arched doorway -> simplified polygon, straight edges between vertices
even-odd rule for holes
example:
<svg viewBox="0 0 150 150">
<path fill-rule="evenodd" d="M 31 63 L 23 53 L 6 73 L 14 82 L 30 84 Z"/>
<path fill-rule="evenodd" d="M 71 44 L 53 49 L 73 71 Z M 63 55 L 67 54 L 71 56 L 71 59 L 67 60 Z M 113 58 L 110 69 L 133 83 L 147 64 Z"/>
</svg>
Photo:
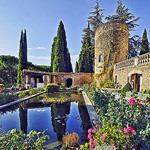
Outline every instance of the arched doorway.
<svg viewBox="0 0 150 150">
<path fill-rule="evenodd" d="M 134 90 L 134 91 L 139 92 L 140 90 L 140 84 L 142 81 L 142 74 L 138 74 L 134 73 L 136 74 L 132 74 L 130 79 L 130 83 L 131 83 Z"/>
<path fill-rule="evenodd" d="M 70 78 L 66 80 L 66 87 L 68 87 L 72 86 L 72 79 Z"/>
</svg>

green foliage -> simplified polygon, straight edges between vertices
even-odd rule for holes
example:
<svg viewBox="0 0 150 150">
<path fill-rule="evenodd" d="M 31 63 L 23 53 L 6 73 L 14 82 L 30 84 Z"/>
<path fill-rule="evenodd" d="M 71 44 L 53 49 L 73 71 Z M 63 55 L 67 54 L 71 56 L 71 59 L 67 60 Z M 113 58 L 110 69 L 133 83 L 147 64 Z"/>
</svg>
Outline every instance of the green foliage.
<svg viewBox="0 0 150 150">
<path fill-rule="evenodd" d="M 150 90 L 148 89 L 143 93 L 146 94 L 150 94 Z"/>
<path fill-rule="evenodd" d="M 17 72 L 18 58 L 14 57 L 15 56 L 11 56 L 7 55 L 9 56 L 3 55 L 1 55 L 0 58 L 0 73 L 1 71 L 0 76 L 0 80 L 1 78 L 0 84 L 1 82 L 4 83 L 5 85 L 9 84 L 13 84 L 12 85 L 16 83 Z"/>
<path fill-rule="evenodd" d="M 4 84 L 0 84 L 0 87 L 4 87 Z"/>
<path fill-rule="evenodd" d="M 84 29 L 85 35 L 83 37 L 82 45 L 82 49 L 80 53 L 79 58 L 78 64 L 79 72 L 91 73 L 93 72 L 94 56 L 94 51 L 92 49 L 91 37 L 90 32 L 90 28 L 88 23 L 88 28 Z"/>
<path fill-rule="evenodd" d="M 18 95 L 11 93 L 13 94 L 5 94 L 1 93 L 0 96 L 0 105 L 1 105 L 14 101 L 15 98 L 16 100 L 17 96 Z"/>
<path fill-rule="evenodd" d="M 21 149 L 22 150 L 27 149 L 31 149 L 40 150 L 44 149 L 43 143 L 47 141 L 45 140 L 50 138 L 49 137 L 48 135 L 45 135 L 45 132 L 46 130 L 42 132 L 37 132 L 33 130 L 30 131 L 27 135 L 25 134 L 21 131 L 17 129 L 13 129 L 7 132 L 3 132 L 0 137 L 0 148 L 1 150 L 8 149 L 14 150 L 18 149 L 17 150 Z"/>
<path fill-rule="evenodd" d="M 149 47 L 148 38 L 147 37 L 147 33 L 146 28 L 143 33 L 141 46 L 143 46 L 141 48 L 140 55 L 145 54 L 145 53 L 150 52 Z"/>
<path fill-rule="evenodd" d="M 63 22 L 61 21 L 58 28 L 57 33 L 57 37 L 54 38 L 54 41 L 52 47 L 52 51 L 51 55 L 52 57 L 51 62 L 52 68 L 52 72 L 72 72 L 73 70 L 72 71 L 72 66 L 71 64 L 69 51 L 67 47 L 66 35 L 64 27 Z"/>
<path fill-rule="evenodd" d="M 61 90 L 65 90 L 66 88 L 65 84 L 63 83 L 61 83 L 60 88 Z"/>
<path fill-rule="evenodd" d="M 52 84 L 48 84 L 45 88 L 45 92 L 50 93 L 57 92 L 59 90 L 59 86 L 56 84 L 50 83 Z"/>
<path fill-rule="evenodd" d="M 76 61 L 75 69 L 75 73 L 79 73 L 79 68 L 78 61 Z"/>
<path fill-rule="evenodd" d="M 96 5 L 93 7 L 94 11 L 92 12 L 90 12 L 90 16 L 88 17 L 88 21 L 92 27 L 93 35 L 93 39 L 97 28 L 102 24 L 103 24 L 103 21 L 102 20 L 104 16 L 103 13 L 104 10 L 99 8 L 100 7 L 99 4 L 98 0 L 96 1 Z"/>
<path fill-rule="evenodd" d="M 29 93 L 29 91 L 27 90 L 23 91 L 21 91 L 18 96 L 20 98 L 22 98 L 28 95 Z"/>
<path fill-rule="evenodd" d="M 132 87 L 129 82 L 122 88 L 121 93 L 124 97 L 126 96 L 126 92 L 129 91 L 133 90 L 132 89 Z"/>
<path fill-rule="evenodd" d="M 109 16 L 105 18 L 105 19 L 109 21 L 114 20 L 120 20 L 127 23 L 128 27 L 130 31 L 134 31 L 134 28 L 139 25 L 136 23 L 140 18 L 140 17 L 135 18 L 135 16 L 131 13 L 129 12 L 129 8 L 127 8 L 122 4 L 122 0 L 119 0 L 117 1 L 118 5 L 116 9 L 116 14 L 112 15 Z"/>
</svg>

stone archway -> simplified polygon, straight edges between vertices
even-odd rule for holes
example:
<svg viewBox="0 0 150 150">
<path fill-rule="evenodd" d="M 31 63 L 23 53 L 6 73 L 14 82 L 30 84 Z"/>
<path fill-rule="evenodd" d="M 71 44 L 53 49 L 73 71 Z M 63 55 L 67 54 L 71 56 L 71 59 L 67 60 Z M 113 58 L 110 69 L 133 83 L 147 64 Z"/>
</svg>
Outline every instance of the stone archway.
<svg viewBox="0 0 150 150">
<path fill-rule="evenodd" d="M 142 78 L 142 71 L 138 70 L 134 70 L 136 69 L 133 70 L 128 74 L 129 80 L 131 84 L 133 89 L 135 90 L 133 91 L 139 92 L 141 90 Z"/>
<path fill-rule="evenodd" d="M 132 74 L 130 79 L 130 83 L 132 83 L 132 88 L 133 86 L 134 91 L 139 92 L 140 90 L 140 85 L 142 74 Z"/>
<path fill-rule="evenodd" d="M 66 81 L 66 87 L 68 87 L 72 86 L 72 79 L 70 78 L 69 77 Z"/>
</svg>

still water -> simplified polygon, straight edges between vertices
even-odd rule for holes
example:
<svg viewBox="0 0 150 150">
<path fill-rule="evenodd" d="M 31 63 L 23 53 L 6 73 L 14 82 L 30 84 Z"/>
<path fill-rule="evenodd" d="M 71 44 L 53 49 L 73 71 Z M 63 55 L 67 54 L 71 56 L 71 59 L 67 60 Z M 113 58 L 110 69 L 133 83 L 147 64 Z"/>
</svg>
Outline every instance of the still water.
<svg viewBox="0 0 150 150">
<path fill-rule="evenodd" d="M 72 133 L 75 132 L 79 134 L 80 140 L 79 144 L 87 142 L 87 131 L 91 126 L 89 118 L 85 104 L 82 95 L 81 95 L 74 93 L 55 93 L 50 95 L 46 95 L 46 94 L 30 100 L 0 111 L 0 125 L 2 125 L 2 129 L 6 131 L 16 128 L 21 130 L 25 133 L 29 133 L 31 131 L 29 130 L 43 131 L 46 129 L 50 129 L 50 131 L 46 131 L 45 134 L 49 135 L 50 139 L 44 144 L 47 145 L 47 149 L 61 149 L 61 144 L 57 141 L 62 141 L 63 134 L 64 136 L 66 132 Z"/>
</svg>

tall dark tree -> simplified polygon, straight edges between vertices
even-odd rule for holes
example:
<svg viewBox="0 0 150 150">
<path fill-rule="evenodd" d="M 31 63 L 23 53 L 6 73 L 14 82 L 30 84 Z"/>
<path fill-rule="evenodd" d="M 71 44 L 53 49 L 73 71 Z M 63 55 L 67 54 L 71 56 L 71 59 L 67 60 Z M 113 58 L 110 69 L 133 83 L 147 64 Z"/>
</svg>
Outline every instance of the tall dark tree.
<svg viewBox="0 0 150 150">
<path fill-rule="evenodd" d="M 82 43 L 82 49 L 79 56 L 79 63 L 78 61 L 79 65 L 78 63 L 79 67 L 79 72 L 93 73 L 91 72 L 93 72 L 94 56 L 94 49 L 93 51 L 92 46 L 91 37 L 90 30 L 91 32 L 90 27 L 88 23 L 88 27 L 83 30 L 84 33 Z"/>
<path fill-rule="evenodd" d="M 51 51 L 51 70 L 53 73 L 53 62 L 55 54 L 55 46 L 57 38 L 58 37 L 54 37 L 52 46 Z"/>
<path fill-rule="evenodd" d="M 55 45 L 53 54 L 52 58 L 53 57 L 52 63 L 54 64 L 52 64 L 53 68 L 53 72 L 72 72 L 72 67 L 70 59 L 70 55 L 67 47 L 66 35 L 64 27 L 63 22 L 61 21 L 58 28 L 57 33 L 57 37 L 56 41 L 54 45 Z"/>
<path fill-rule="evenodd" d="M 144 54 L 148 52 L 149 52 L 149 46 L 148 41 L 146 28 L 143 33 L 142 39 L 141 48 L 140 55 Z"/>
<path fill-rule="evenodd" d="M 73 72 L 71 61 L 70 53 L 69 52 L 68 47 L 67 49 L 67 53 L 66 57 L 67 55 L 66 60 L 66 72 Z"/>
<path fill-rule="evenodd" d="M 90 16 L 88 17 L 88 21 L 92 27 L 93 35 L 94 37 L 97 28 L 102 24 L 103 24 L 102 19 L 104 17 L 103 12 L 105 10 L 101 9 L 100 8 L 98 0 L 96 2 L 96 6 L 93 7 L 94 11 L 92 12 L 90 12 Z"/>
<path fill-rule="evenodd" d="M 22 46 L 23 49 L 22 50 L 23 60 L 22 65 L 23 69 L 27 69 L 27 41 L 26 30 L 24 30 L 22 42 L 23 48 Z"/>
<path fill-rule="evenodd" d="M 75 73 L 79 73 L 79 70 L 78 61 L 76 61 L 75 69 Z"/>
<path fill-rule="evenodd" d="M 21 84 L 21 72 L 22 70 L 27 68 L 27 42 L 26 33 L 26 29 L 23 33 L 23 29 L 21 32 L 20 40 L 19 53 L 18 68 L 17 83 L 18 86 L 22 85 Z"/>
<path fill-rule="evenodd" d="M 128 57 L 129 59 L 134 57 L 137 56 L 141 48 L 141 38 L 137 35 L 132 36 L 134 37 L 129 38 L 129 50 Z"/>
</svg>

